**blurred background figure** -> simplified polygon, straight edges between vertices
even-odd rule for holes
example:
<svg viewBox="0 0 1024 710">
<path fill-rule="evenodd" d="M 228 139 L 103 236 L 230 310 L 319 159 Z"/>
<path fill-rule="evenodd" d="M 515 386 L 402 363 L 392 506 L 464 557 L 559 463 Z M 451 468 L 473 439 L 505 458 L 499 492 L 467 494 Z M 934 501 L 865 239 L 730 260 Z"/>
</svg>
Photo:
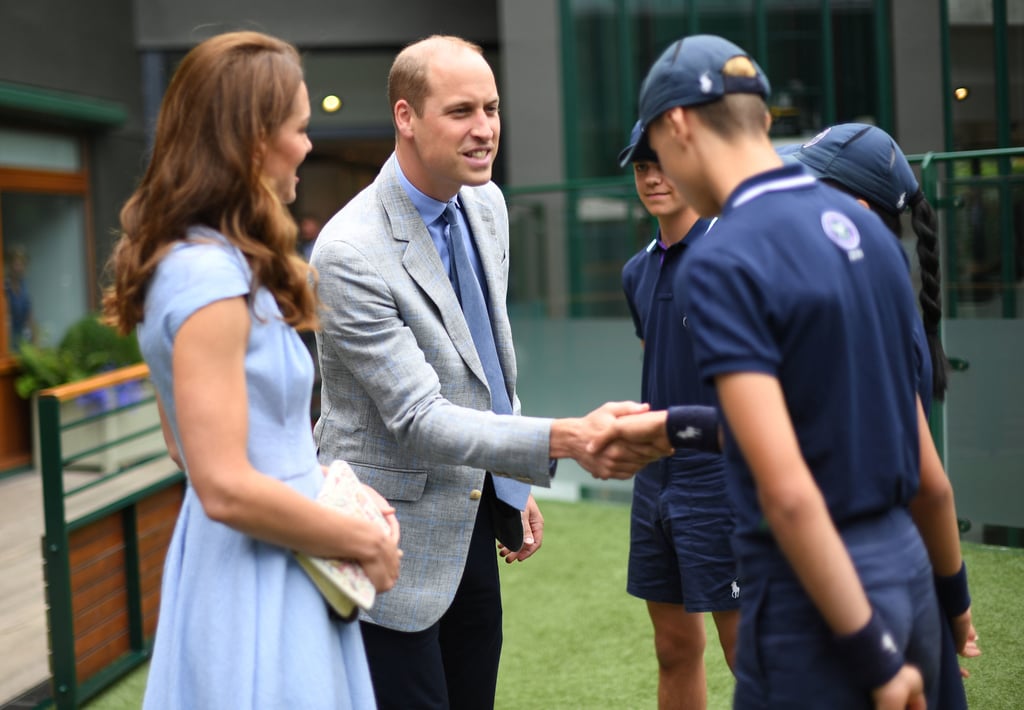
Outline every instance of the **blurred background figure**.
<svg viewBox="0 0 1024 710">
<path fill-rule="evenodd" d="M 8 309 L 9 351 L 17 353 L 22 342 L 35 342 L 35 326 L 32 314 L 32 307 L 26 280 L 28 265 L 28 253 L 22 246 L 13 246 L 5 256 L 4 262 L 7 266 L 7 273 L 4 280 L 4 294 Z"/>
<path fill-rule="evenodd" d="M 314 246 L 322 225 L 320 220 L 315 216 L 308 214 L 303 214 L 298 221 L 298 227 L 297 250 L 305 261 L 309 262 Z"/>
</svg>

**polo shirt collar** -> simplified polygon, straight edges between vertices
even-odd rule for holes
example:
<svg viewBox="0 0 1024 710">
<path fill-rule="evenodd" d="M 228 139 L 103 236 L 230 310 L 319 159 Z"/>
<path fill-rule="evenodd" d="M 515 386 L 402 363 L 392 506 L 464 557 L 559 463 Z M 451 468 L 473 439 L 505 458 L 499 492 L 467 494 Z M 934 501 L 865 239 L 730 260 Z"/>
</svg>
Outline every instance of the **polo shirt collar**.
<svg viewBox="0 0 1024 710">
<path fill-rule="evenodd" d="M 721 212 L 725 214 L 767 193 L 812 188 L 817 182 L 815 178 L 805 171 L 802 165 L 788 165 L 761 173 L 742 182 L 731 194 Z"/>
</svg>

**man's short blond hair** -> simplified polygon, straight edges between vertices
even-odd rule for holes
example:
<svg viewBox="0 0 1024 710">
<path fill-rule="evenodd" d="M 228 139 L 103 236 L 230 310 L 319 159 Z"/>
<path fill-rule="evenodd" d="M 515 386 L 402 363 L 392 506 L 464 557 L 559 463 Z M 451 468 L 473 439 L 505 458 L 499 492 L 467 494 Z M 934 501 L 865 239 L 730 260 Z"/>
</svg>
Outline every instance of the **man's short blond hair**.
<svg viewBox="0 0 1024 710">
<path fill-rule="evenodd" d="M 429 69 L 432 59 L 440 52 L 461 49 L 469 50 L 483 56 L 483 50 L 479 45 L 459 37 L 447 35 L 433 35 L 409 45 L 397 55 L 391 67 L 388 78 L 388 94 L 389 104 L 392 109 L 399 100 L 406 100 L 417 115 L 421 115 L 425 101 L 430 92 Z"/>
</svg>

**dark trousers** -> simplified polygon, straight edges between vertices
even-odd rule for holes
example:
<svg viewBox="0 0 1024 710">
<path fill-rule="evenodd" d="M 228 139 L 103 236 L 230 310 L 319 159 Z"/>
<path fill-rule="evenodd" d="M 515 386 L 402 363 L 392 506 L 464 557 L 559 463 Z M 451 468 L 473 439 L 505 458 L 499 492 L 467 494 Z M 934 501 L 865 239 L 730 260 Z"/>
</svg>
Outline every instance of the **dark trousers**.
<svg viewBox="0 0 1024 710">
<path fill-rule="evenodd" d="M 502 639 L 502 615 L 495 540 L 487 498 L 481 500 L 467 557 L 465 570 L 452 604 L 439 621 L 422 631 L 409 633 L 391 630 L 374 624 L 362 623 L 362 633 L 379 710 L 486 710 L 493 708 Z M 487 484 L 483 496 L 493 496 L 493 488 Z"/>
</svg>

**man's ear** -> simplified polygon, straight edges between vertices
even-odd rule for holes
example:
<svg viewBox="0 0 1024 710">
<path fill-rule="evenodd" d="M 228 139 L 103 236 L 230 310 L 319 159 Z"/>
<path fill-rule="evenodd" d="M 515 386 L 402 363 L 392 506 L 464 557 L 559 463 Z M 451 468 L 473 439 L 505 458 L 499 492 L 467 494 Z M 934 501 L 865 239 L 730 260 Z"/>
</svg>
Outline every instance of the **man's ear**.
<svg viewBox="0 0 1024 710">
<path fill-rule="evenodd" d="M 692 141 L 696 123 L 700 121 L 697 113 L 684 107 L 673 107 L 664 114 L 662 119 L 666 124 L 673 142 L 680 148 L 685 150 Z"/>
<path fill-rule="evenodd" d="M 400 99 L 395 104 L 393 108 L 393 114 L 395 126 L 398 133 L 407 138 L 411 138 L 413 134 L 412 123 L 412 119 L 414 115 L 414 111 L 411 105 L 404 99 Z"/>
<path fill-rule="evenodd" d="M 687 133 L 689 128 L 687 124 L 689 119 L 682 107 L 674 107 L 667 110 L 662 119 L 666 124 L 670 131 L 670 135 L 676 139 Z"/>
<path fill-rule="evenodd" d="M 770 110 L 765 110 L 765 132 L 768 133 L 772 125 L 773 119 Z"/>
</svg>

